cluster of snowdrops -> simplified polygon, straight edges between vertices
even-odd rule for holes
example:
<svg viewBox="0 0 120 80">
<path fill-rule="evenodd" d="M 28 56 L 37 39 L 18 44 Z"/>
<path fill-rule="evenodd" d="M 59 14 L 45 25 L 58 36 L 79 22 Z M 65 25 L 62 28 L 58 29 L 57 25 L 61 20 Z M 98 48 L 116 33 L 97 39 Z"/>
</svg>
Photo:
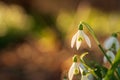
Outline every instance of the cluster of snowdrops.
<svg viewBox="0 0 120 80">
<path fill-rule="evenodd" d="M 72 38 L 71 43 L 71 47 L 72 49 L 75 45 L 77 50 L 79 49 L 83 40 L 85 40 L 88 46 L 91 47 L 91 42 L 88 36 L 85 34 L 84 29 L 84 28 L 88 29 L 88 30 L 91 34 L 97 44 L 99 49 L 100 49 L 102 54 L 104 55 L 103 60 L 104 63 L 109 63 L 110 65 L 110 67 L 109 68 L 104 66 L 100 64 L 95 62 L 91 63 L 88 62 L 84 59 L 85 57 L 88 53 L 86 52 L 80 55 L 81 56 L 75 55 L 73 56 L 72 60 L 73 62 L 68 72 L 68 79 L 70 80 L 74 80 L 74 76 L 77 75 L 81 75 L 81 77 L 78 77 L 77 80 L 120 80 L 120 48 L 119 50 L 120 46 L 117 36 L 118 38 L 119 32 L 113 33 L 104 43 L 104 47 L 102 47 L 95 34 L 93 30 L 90 25 L 84 22 L 80 22 L 79 27 L 78 25 L 78 30 Z"/>
</svg>

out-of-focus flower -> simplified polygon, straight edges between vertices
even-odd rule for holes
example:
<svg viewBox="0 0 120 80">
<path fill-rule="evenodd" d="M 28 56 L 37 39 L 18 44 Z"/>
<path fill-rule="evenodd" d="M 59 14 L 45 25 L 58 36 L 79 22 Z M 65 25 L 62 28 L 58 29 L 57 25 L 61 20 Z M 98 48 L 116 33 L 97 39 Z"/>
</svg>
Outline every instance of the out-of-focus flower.
<svg viewBox="0 0 120 80">
<path fill-rule="evenodd" d="M 68 76 L 69 80 L 72 80 L 74 75 L 77 74 L 79 74 L 79 70 L 80 72 L 79 67 L 79 63 L 77 63 L 77 55 L 74 55 L 73 58 L 73 63 L 70 68 L 68 74 Z"/>
<path fill-rule="evenodd" d="M 106 53 L 109 58 L 111 61 L 112 63 L 115 58 L 115 56 L 113 52 L 111 51 L 107 51 L 107 53 Z M 108 61 L 106 57 L 104 55 L 103 62 L 105 63 L 109 62 Z"/>
<path fill-rule="evenodd" d="M 85 38 L 85 40 L 89 47 L 91 47 L 91 43 L 89 37 L 85 34 L 83 30 L 78 30 L 76 34 L 72 37 L 71 43 L 71 47 L 72 49 L 76 41 L 76 45 L 77 51 L 80 47 L 81 43 Z"/>
<path fill-rule="evenodd" d="M 73 63 L 69 70 L 68 75 L 69 80 L 72 80 L 74 75 L 77 74 L 79 74 L 79 64 L 77 62 L 73 62 Z"/>
<path fill-rule="evenodd" d="M 115 51 L 119 51 L 118 50 L 120 47 L 119 41 L 118 41 L 116 37 L 112 36 L 108 38 L 104 43 L 104 48 L 107 50 L 114 49 Z"/>
<path fill-rule="evenodd" d="M 73 58 L 73 63 L 69 70 L 68 75 L 69 80 L 72 80 L 74 75 L 77 74 L 79 74 L 79 70 L 80 72 L 79 67 L 79 63 L 77 63 L 77 55 L 74 55 Z"/>
<path fill-rule="evenodd" d="M 72 80 L 74 75 L 77 74 L 79 74 L 80 71 L 81 75 L 81 80 L 93 80 L 93 75 L 91 74 L 85 75 L 82 73 L 86 72 L 87 72 L 87 71 L 83 64 L 81 63 L 73 62 L 73 63 L 69 70 L 68 75 L 69 80 Z"/>
<path fill-rule="evenodd" d="M 83 73 L 86 72 L 87 72 L 87 71 L 83 64 L 81 62 L 79 66 L 80 70 L 81 74 L 82 74 L 81 79 L 82 80 L 93 80 L 93 75 L 92 74 L 84 75 Z"/>
</svg>

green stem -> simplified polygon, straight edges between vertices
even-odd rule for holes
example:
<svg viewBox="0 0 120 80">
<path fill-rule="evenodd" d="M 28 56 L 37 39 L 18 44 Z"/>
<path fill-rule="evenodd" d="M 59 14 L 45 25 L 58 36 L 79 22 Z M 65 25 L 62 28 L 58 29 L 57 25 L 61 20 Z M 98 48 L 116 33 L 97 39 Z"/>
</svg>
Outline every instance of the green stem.
<svg viewBox="0 0 120 80">
<path fill-rule="evenodd" d="M 98 77 L 100 76 L 96 76 L 98 75 L 87 65 L 86 65 L 84 60 L 82 58 L 80 61 L 87 69 L 88 67 L 88 69 L 94 76 L 94 78 L 95 76 L 97 80 L 101 80 L 102 79 Z"/>
<path fill-rule="evenodd" d="M 87 52 L 83 54 L 82 54 L 79 59 L 82 64 L 96 77 L 96 79 L 101 80 L 99 77 L 100 76 L 96 76 L 98 75 L 86 64 L 85 63 L 84 58 L 83 60 L 84 56 L 86 56 L 88 53 Z"/>
<path fill-rule="evenodd" d="M 88 29 L 95 40 L 99 48 L 102 52 L 105 57 L 106 57 L 108 61 L 112 66 L 112 63 L 108 56 L 106 55 L 105 51 L 98 40 L 93 30 L 87 23 L 83 22 L 80 23 L 83 24 L 84 24 L 87 29 Z M 120 73 L 119 75 L 118 70 L 115 70 L 116 73 L 118 78 L 120 79 Z M 118 33 L 120 33 L 119 31 Z"/>
<path fill-rule="evenodd" d="M 100 44 L 98 46 L 107 59 L 112 66 L 112 63 L 108 56 L 106 54 L 104 50 Z"/>
<path fill-rule="evenodd" d="M 116 72 L 117 78 L 120 79 L 120 75 L 117 69 L 115 70 Z"/>
<path fill-rule="evenodd" d="M 103 48 L 97 38 L 93 30 L 87 23 L 83 22 L 81 23 L 84 24 L 87 29 L 88 29 L 95 40 L 100 50 L 101 50 L 103 54 L 107 59 L 110 64 L 112 64 L 111 60 L 109 58 L 106 54 Z"/>
</svg>

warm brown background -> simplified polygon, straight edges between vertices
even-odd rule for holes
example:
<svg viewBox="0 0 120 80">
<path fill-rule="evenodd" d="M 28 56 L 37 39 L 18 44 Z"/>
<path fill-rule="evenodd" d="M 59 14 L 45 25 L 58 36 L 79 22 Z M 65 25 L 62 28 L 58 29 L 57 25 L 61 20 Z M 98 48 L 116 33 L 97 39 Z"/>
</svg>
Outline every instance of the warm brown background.
<svg viewBox="0 0 120 80">
<path fill-rule="evenodd" d="M 120 1 L 118 0 L 1 0 L 0 3 L 0 80 L 62 80 L 63 76 L 65 76 L 66 75 L 69 68 L 72 63 L 71 58 L 74 54 L 78 54 L 79 55 L 84 52 L 89 52 L 88 58 L 92 60 L 97 61 L 102 64 L 102 58 L 103 56 L 97 47 L 97 46 L 93 39 L 89 33 L 88 30 L 85 29 L 91 40 L 92 44 L 92 48 L 90 50 L 88 47 L 85 42 L 83 42 L 79 51 L 70 48 L 70 42 L 72 37 L 77 30 L 77 24 L 78 26 L 80 20 L 88 22 L 92 27 L 97 35 L 97 36 L 101 43 L 103 43 L 106 38 L 113 32 L 119 31 L 120 21 Z"/>
</svg>

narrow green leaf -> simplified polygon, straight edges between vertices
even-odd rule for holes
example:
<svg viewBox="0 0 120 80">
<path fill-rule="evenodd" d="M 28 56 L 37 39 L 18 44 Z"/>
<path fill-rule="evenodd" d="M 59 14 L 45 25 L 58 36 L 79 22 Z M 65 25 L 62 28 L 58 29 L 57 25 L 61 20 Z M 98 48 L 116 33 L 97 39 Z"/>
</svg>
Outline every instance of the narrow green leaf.
<svg viewBox="0 0 120 80">
<path fill-rule="evenodd" d="M 117 78 L 119 78 L 118 80 L 120 80 L 120 76 L 118 69 L 118 65 L 120 64 L 120 48 L 117 53 L 114 61 L 110 70 L 108 70 L 107 74 L 104 79 L 105 80 L 113 80 L 114 77 L 115 78 L 114 74 L 115 70 L 116 72 L 117 75 L 116 74 Z M 117 70 L 118 71 L 116 71 L 116 70 Z M 114 79 L 114 80 L 115 80 L 116 79 Z"/>
<path fill-rule="evenodd" d="M 117 66 L 120 62 L 120 48 L 117 53 L 114 61 L 113 64 L 117 64 Z"/>
</svg>

